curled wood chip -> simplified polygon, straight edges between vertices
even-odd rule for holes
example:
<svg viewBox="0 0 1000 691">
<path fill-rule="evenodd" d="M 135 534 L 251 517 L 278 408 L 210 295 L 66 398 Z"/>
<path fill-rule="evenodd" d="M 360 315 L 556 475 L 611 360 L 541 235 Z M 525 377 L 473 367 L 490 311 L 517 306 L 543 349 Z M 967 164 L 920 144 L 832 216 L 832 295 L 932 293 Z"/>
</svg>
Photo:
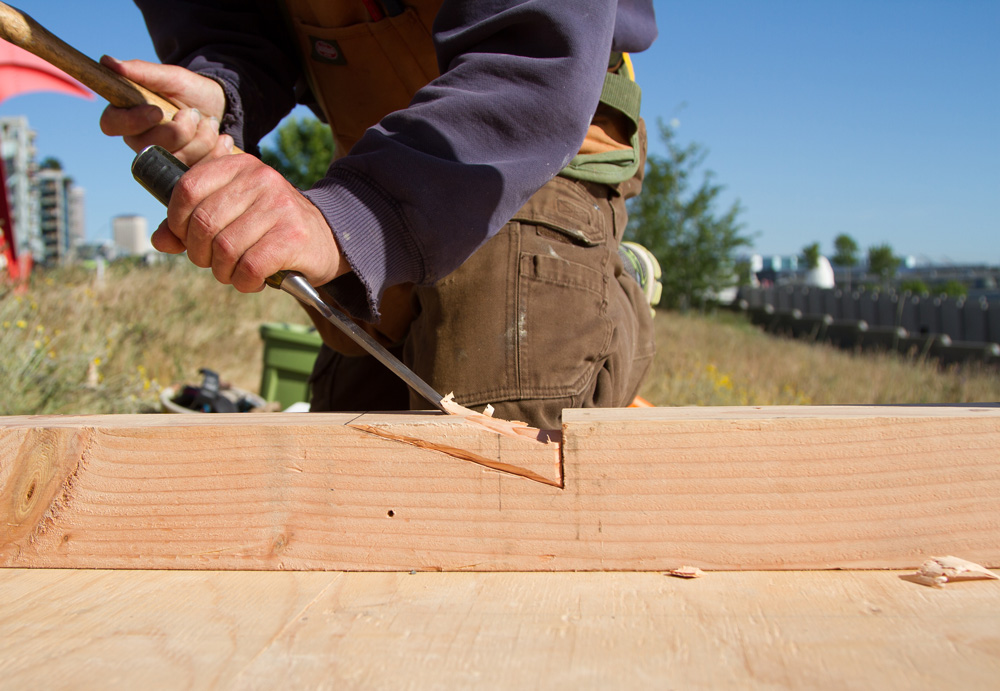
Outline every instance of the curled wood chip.
<svg viewBox="0 0 1000 691">
<path fill-rule="evenodd" d="M 990 580 L 1000 578 L 991 571 L 975 563 L 953 556 L 944 556 L 942 557 L 932 557 L 924 562 L 916 573 L 911 576 L 910 580 L 928 586 L 940 588 L 947 582 L 970 580 Z"/>
<path fill-rule="evenodd" d="M 451 415 L 459 416 L 471 422 L 478 424 L 499 434 L 516 438 L 527 438 L 536 440 L 543 444 L 552 443 L 557 446 L 561 439 L 561 432 L 557 430 L 540 430 L 529 426 L 523 421 L 509 421 L 498 418 L 492 417 L 495 411 L 492 406 L 488 406 L 487 413 L 478 413 L 457 403 L 454 399 L 454 394 L 450 393 L 442 398 L 441 403 L 444 410 Z"/>
<path fill-rule="evenodd" d="M 705 575 L 703 571 L 700 568 L 686 565 L 669 571 L 668 574 L 675 577 L 688 579 L 699 578 Z"/>
</svg>

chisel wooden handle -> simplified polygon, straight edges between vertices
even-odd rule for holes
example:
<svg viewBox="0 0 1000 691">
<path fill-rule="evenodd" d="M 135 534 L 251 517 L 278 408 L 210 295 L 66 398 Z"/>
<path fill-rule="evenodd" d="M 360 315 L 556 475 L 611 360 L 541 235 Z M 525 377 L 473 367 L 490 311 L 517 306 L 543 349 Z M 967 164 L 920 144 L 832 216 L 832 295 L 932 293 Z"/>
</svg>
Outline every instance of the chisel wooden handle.
<svg viewBox="0 0 1000 691">
<path fill-rule="evenodd" d="M 15 8 L 0 2 L 0 37 L 57 67 L 94 91 L 114 106 L 126 108 L 149 103 L 158 107 L 164 112 L 164 122 L 170 121 L 179 109 L 177 105 L 116 73 L 80 52 L 51 33 L 26 14 Z"/>
</svg>

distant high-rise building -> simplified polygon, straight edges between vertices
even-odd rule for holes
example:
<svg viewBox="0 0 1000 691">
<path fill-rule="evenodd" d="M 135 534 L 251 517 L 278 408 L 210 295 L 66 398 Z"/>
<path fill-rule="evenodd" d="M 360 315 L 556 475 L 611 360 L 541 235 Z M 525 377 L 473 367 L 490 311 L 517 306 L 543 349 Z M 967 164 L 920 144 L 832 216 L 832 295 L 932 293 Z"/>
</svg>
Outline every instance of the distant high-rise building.
<svg viewBox="0 0 1000 691">
<path fill-rule="evenodd" d="M 55 160 L 40 169 L 36 161 L 35 132 L 31 130 L 25 116 L 0 117 L 0 146 L 7 175 L 7 187 L 16 246 L 18 254 L 30 253 L 35 262 L 53 265 L 67 260 L 75 246 L 83 241 L 85 233 L 84 204 L 85 191 L 74 184 Z"/>
<path fill-rule="evenodd" d="M 68 259 L 73 248 L 82 240 L 83 230 L 83 190 L 75 185 L 71 177 L 59 168 L 46 168 L 38 171 L 35 177 L 35 185 L 38 190 L 40 222 L 40 234 L 44 250 L 41 260 L 46 264 L 51 265 L 64 262 Z"/>
<path fill-rule="evenodd" d="M 148 226 L 146 218 L 138 215 L 123 215 L 112 218 L 112 232 L 115 244 L 121 253 L 127 255 L 143 255 L 149 253 L 152 248 L 147 231 Z"/>
<path fill-rule="evenodd" d="M 83 188 L 74 184 L 69 191 L 69 223 L 68 227 L 69 235 L 69 249 L 71 255 L 75 255 L 76 248 L 84 244 L 86 238 L 85 203 L 85 192 Z"/>
<path fill-rule="evenodd" d="M 29 128 L 27 118 L 23 116 L 0 117 L 0 147 L 7 176 L 7 185 L 16 246 L 19 254 L 29 253 L 37 260 L 43 259 L 44 254 L 40 231 L 40 222 L 38 204 L 38 193 L 33 183 L 33 179 L 37 168 L 35 142 L 36 133 Z"/>
</svg>

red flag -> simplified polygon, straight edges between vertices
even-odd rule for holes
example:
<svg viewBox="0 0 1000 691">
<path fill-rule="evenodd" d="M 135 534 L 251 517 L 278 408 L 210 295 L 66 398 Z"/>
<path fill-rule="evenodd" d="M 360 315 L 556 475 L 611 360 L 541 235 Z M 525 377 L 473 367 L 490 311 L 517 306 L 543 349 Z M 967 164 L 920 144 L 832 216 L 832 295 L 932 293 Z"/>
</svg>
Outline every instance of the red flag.
<svg viewBox="0 0 1000 691">
<path fill-rule="evenodd" d="M 6 41 L 0 39 L 0 102 L 22 93 L 38 91 L 51 91 L 64 93 L 90 99 L 94 99 L 94 94 L 80 83 L 56 67 L 29 52 Z"/>
</svg>

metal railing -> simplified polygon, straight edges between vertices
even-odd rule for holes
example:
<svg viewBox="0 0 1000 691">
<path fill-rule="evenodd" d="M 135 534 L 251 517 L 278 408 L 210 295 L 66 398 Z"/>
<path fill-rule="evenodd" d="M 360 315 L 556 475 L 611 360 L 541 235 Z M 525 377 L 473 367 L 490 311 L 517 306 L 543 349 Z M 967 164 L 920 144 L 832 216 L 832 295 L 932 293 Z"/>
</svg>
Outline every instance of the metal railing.
<svg viewBox="0 0 1000 691">
<path fill-rule="evenodd" d="M 1000 301 L 989 302 L 986 298 L 970 299 L 958 297 L 917 295 L 887 291 L 824 289 L 801 286 L 780 286 L 764 288 L 740 288 L 734 307 L 746 312 L 754 323 L 770 331 L 831 342 L 844 347 L 875 347 L 928 354 L 948 362 L 971 360 L 1000 363 Z"/>
</svg>

